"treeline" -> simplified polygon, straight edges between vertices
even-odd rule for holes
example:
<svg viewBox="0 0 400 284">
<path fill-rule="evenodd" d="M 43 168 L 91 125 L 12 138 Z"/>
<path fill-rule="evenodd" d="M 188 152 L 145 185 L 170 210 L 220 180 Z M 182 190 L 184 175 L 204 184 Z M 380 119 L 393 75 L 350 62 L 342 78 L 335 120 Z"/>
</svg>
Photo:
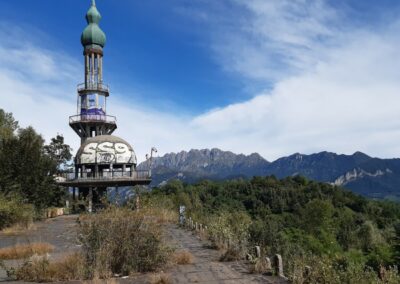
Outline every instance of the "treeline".
<svg viewBox="0 0 400 284">
<path fill-rule="evenodd" d="M 65 191 L 56 185 L 54 177 L 71 158 L 71 148 L 64 144 L 64 138 L 59 135 L 53 139 L 49 145 L 45 145 L 44 139 L 31 127 L 23 128 L 19 127 L 18 123 L 14 118 L 12 114 L 0 109 L 0 220 L 0 230 L 4 222 L 3 227 L 7 225 L 6 219 L 12 222 L 11 214 L 16 214 L 19 207 L 30 203 L 34 208 L 39 210 L 48 207 L 60 205 Z"/>
<path fill-rule="evenodd" d="M 358 269 L 363 274 L 369 270 L 373 276 L 400 264 L 400 205 L 394 202 L 369 200 L 338 187 L 323 183 L 310 181 L 300 176 L 279 180 L 273 176 L 267 177 L 255 177 L 250 180 L 237 180 L 221 182 L 204 181 L 194 185 L 183 184 L 179 181 L 173 181 L 162 187 L 155 189 L 146 196 L 150 199 L 168 198 L 175 206 L 186 205 L 187 214 L 206 224 L 212 222 L 216 216 L 221 220 L 221 216 L 228 216 L 227 226 L 240 226 L 240 220 L 250 220 L 249 224 L 242 224 L 247 230 L 249 248 L 259 244 L 270 254 L 281 253 L 292 276 L 300 265 L 314 265 L 315 269 L 325 269 L 329 267 L 338 274 L 343 273 L 343 278 L 333 274 L 331 281 L 335 277 L 344 283 L 350 279 L 349 273 Z M 235 220 L 228 220 L 232 215 Z M 327 267 L 317 267 L 325 264 Z"/>
</svg>

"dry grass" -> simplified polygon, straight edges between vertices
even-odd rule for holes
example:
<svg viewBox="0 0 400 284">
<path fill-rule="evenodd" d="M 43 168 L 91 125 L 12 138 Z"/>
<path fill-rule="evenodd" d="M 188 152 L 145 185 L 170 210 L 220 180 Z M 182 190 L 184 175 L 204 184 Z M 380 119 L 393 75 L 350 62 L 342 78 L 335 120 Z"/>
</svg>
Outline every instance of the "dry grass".
<svg viewBox="0 0 400 284">
<path fill-rule="evenodd" d="M 174 253 L 173 258 L 175 263 L 179 265 L 183 265 L 192 264 L 193 262 L 193 256 L 190 252 L 186 251 L 182 251 Z"/>
<path fill-rule="evenodd" d="M 45 217 L 48 218 L 54 218 L 64 215 L 64 208 L 48 208 L 45 213 Z"/>
<path fill-rule="evenodd" d="M 205 230 L 204 230 L 200 232 L 199 235 L 200 239 L 203 241 L 207 241 L 211 238 L 210 237 L 207 231 Z"/>
<path fill-rule="evenodd" d="M 19 235 L 28 231 L 36 230 L 37 227 L 32 223 L 26 224 L 22 224 L 18 223 L 10 227 L 3 229 L 0 233 L 7 236 L 12 236 Z"/>
<path fill-rule="evenodd" d="M 178 221 L 178 213 L 173 210 L 162 208 L 153 207 L 149 207 L 141 210 L 146 216 L 149 216 L 154 218 L 156 223 L 160 224 L 175 223 Z"/>
<path fill-rule="evenodd" d="M 249 272 L 253 274 L 258 274 L 271 273 L 272 271 L 272 269 L 270 265 L 268 265 L 267 261 L 264 259 L 257 259 L 255 262 L 250 264 Z"/>
<path fill-rule="evenodd" d="M 150 278 L 150 284 L 172 284 L 172 282 L 171 278 L 169 274 L 161 273 L 157 274 L 153 274 Z"/>
<path fill-rule="evenodd" d="M 80 280 L 84 279 L 85 272 L 84 269 L 84 260 L 81 255 L 76 253 L 68 256 L 58 262 L 50 263 L 47 257 L 42 257 L 35 255 L 30 260 L 25 262 L 22 266 L 16 269 L 14 273 L 15 279 L 24 281 L 33 282 L 44 282 L 61 281 Z"/>
<path fill-rule="evenodd" d="M 102 280 L 100 279 L 94 279 L 96 280 L 85 281 L 82 283 L 87 284 L 116 284 L 121 283 L 116 279 L 106 279 Z"/>
<path fill-rule="evenodd" d="M 0 259 L 5 260 L 17 259 L 21 259 L 28 258 L 36 254 L 37 255 L 43 255 L 51 252 L 54 250 L 54 246 L 50 244 L 46 243 L 29 243 L 31 244 L 27 244 L 17 245 L 0 249 Z"/>
</svg>

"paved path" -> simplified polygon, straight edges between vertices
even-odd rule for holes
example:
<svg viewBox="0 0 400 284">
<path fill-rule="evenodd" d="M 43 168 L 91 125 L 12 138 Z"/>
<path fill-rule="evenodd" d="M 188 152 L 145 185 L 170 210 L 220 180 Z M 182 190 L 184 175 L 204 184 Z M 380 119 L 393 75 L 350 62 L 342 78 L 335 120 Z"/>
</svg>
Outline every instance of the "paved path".
<svg viewBox="0 0 400 284">
<path fill-rule="evenodd" d="M 76 234 L 76 221 L 79 215 L 68 215 L 46 220 L 35 223 L 35 228 L 19 234 L 11 235 L 0 233 L 0 248 L 22 244 L 37 242 L 51 243 L 55 248 L 54 254 L 56 255 L 73 251 L 77 249 Z"/>
<path fill-rule="evenodd" d="M 260 275 L 249 274 L 245 263 L 241 262 L 218 262 L 220 254 L 218 251 L 206 248 L 198 236 L 189 231 L 179 228 L 175 225 L 166 225 L 166 239 L 178 250 L 186 250 L 192 253 L 194 260 L 192 264 L 175 266 L 164 271 L 171 276 L 172 283 L 177 284 L 200 283 L 206 283 L 213 284 L 219 283 L 228 284 L 244 283 L 248 284 L 257 283 L 287 283 L 280 278 Z M 0 233 L 0 248 L 22 243 L 35 242 L 47 242 L 55 246 L 55 251 L 50 255 L 54 260 L 64 255 L 80 249 L 76 241 L 76 220 L 77 216 L 64 216 L 53 219 L 50 219 L 36 224 L 36 230 L 31 231 L 26 234 L 9 236 Z M 142 274 L 129 279 L 115 279 L 102 282 L 98 281 L 95 283 L 125 283 L 148 284 L 151 274 Z M 5 272 L 0 270 L 0 282 L 8 284 Z M 83 283 L 77 281 L 72 283 Z M 11 282 L 15 284 L 18 282 Z"/>
<path fill-rule="evenodd" d="M 206 248 L 198 236 L 193 234 L 192 232 L 181 229 L 174 225 L 170 225 L 167 229 L 167 234 L 170 238 L 170 240 L 178 250 L 186 250 L 192 253 L 194 257 L 193 263 L 188 265 L 181 265 L 174 268 L 169 272 L 174 283 L 178 284 L 195 283 L 227 283 L 237 284 L 266 283 L 287 283 L 287 282 L 277 277 L 252 274 L 248 274 L 248 269 L 246 263 L 242 262 L 219 262 L 220 253 L 218 251 Z"/>
</svg>

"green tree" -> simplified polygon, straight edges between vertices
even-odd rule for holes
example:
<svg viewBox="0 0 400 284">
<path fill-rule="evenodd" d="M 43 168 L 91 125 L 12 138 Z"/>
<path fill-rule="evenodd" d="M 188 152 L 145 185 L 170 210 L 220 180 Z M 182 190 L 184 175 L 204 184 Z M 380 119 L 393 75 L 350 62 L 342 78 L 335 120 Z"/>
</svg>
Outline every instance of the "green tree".
<svg viewBox="0 0 400 284">
<path fill-rule="evenodd" d="M 53 160 L 56 165 L 58 171 L 61 172 L 67 167 L 70 166 L 69 162 L 71 161 L 72 157 L 72 151 L 71 147 L 64 142 L 64 137 L 61 135 L 57 135 L 56 137 L 51 139 L 51 143 L 48 145 L 44 146 L 44 150 L 47 155 Z"/>
<path fill-rule="evenodd" d="M 394 226 L 395 232 L 395 234 L 393 242 L 393 254 L 394 264 L 399 267 L 400 267 L 400 222 Z"/>
<path fill-rule="evenodd" d="M 2 109 L 0 109 L 0 143 L 3 143 L 3 141 L 12 138 L 14 134 L 18 127 L 18 123 L 13 117 L 12 113 L 7 113 Z"/>
<path fill-rule="evenodd" d="M 18 128 L 18 124 L 10 113 L 7 113 L 0 109 L 0 192 L 6 196 L 15 195 L 19 195 L 25 203 L 32 203 L 38 208 L 49 206 L 59 205 L 64 194 L 64 190 L 58 187 L 55 181 L 54 176 L 58 173 L 60 168 L 72 157 L 70 147 L 64 144 L 64 140 L 62 136 L 58 136 L 52 139 L 50 145 L 44 146 L 44 139 L 32 127 L 22 128 Z"/>
</svg>

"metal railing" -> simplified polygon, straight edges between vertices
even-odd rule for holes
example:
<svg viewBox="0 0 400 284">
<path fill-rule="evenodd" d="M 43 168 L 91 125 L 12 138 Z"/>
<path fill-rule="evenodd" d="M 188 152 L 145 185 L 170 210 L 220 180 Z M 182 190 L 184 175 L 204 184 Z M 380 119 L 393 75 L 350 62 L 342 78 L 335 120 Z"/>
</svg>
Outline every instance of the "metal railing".
<svg viewBox="0 0 400 284">
<path fill-rule="evenodd" d="M 117 120 L 115 116 L 104 115 L 92 114 L 85 114 L 83 115 L 78 115 L 70 116 L 69 121 L 70 123 L 83 122 L 89 122 L 96 121 L 105 122 L 109 123 L 116 124 Z"/>
<path fill-rule="evenodd" d="M 99 180 L 97 181 L 114 180 L 122 179 L 143 180 L 147 180 L 151 179 L 151 171 L 105 171 L 103 172 L 97 172 L 99 173 L 92 172 L 88 172 L 78 173 L 78 175 L 74 172 L 63 173 L 57 176 L 56 180 L 60 182 L 69 181 L 82 181 L 87 180 L 94 181 Z"/>
<path fill-rule="evenodd" d="M 95 91 L 110 92 L 110 89 L 108 85 L 106 84 L 94 82 L 91 82 L 87 83 L 82 83 L 77 86 L 78 93 L 79 92 L 86 90 L 91 91 Z"/>
</svg>

